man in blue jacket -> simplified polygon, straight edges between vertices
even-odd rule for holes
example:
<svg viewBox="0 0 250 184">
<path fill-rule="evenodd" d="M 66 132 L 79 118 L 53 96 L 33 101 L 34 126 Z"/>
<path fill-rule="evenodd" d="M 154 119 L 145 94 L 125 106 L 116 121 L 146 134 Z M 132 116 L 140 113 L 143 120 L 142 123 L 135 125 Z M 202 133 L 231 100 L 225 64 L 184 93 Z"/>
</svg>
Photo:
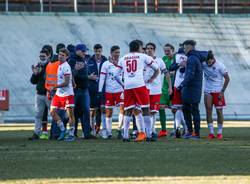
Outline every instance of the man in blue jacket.
<svg viewBox="0 0 250 184">
<path fill-rule="evenodd" d="M 104 95 L 100 95 L 98 92 L 98 86 L 100 74 L 101 69 L 102 65 L 107 59 L 106 57 L 102 55 L 102 46 L 101 44 L 98 44 L 94 45 L 94 50 L 95 54 L 89 59 L 88 63 L 89 83 L 90 103 L 90 110 L 91 124 L 93 132 L 94 135 L 99 132 L 100 128 L 101 122 L 103 123 L 103 127 L 105 130 L 105 116 L 106 118 L 105 112 L 104 99 Z M 101 109 L 102 102 L 103 104 L 102 108 Z"/>
<path fill-rule="evenodd" d="M 186 134 L 185 138 L 199 139 L 200 137 L 200 117 L 199 104 L 201 99 L 202 89 L 202 82 L 203 78 L 202 65 L 204 58 L 201 53 L 201 52 L 195 50 L 196 41 L 192 40 L 187 40 L 183 43 L 184 47 L 184 51 L 188 58 L 187 60 L 187 64 L 185 72 L 185 77 L 183 81 L 180 86 L 181 92 L 182 92 L 183 108 L 184 117 L 188 128 L 188 134 Z M 192 120 L 193 118 L 194 126 L 194 130 L 193 132 Z"/>
<path fill-rule="evenodd" d="M 83 134 L 82 138 L 86 139 L 93 138 L 95 138 L 91 135 L 90 134 L 91 130 L 90 125 L 90 100 L 88 86 L 88 74 L 87 61 L 89 60 L 90 56 L 86 54 L 87 49 L 86 45 L 82 44 L 78 44 L 75 48 L 75 52 L 71 57 L 68 62 L 70 64 L 74 78 L 75 83 L 76 85 L 74 89 L 75 99 L 75 106 L 74 110 L 75 120 L 75 136 L 77 136 L 78 120 L 80 119 L 82 126 Z"/>
</svg>

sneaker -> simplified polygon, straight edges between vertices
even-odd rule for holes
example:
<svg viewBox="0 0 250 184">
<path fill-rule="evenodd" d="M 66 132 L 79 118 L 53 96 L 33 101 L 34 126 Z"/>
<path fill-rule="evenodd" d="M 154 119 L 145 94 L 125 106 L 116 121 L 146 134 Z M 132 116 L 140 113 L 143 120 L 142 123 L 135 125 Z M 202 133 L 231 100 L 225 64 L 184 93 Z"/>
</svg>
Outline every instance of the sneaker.
<svg viewBox="0 0 250 184">
<path fill-rule="evenodd" d="M 181 132 L 179 128 L 177 128 L 175 132 L 176 139 L 177 138 L 181 138 Z"/>
<path fill-rule="evenodd" d="M 29 136 L 28 140 L 39 140 L 39 136 L 35 133 L 30 137 Z"/>
<path fill-rule="evenodd" d="M 130 135 L 132 139 L 136 139 L 138 135 L 138 131 L 132 131 L 134 132 Z"/>
<path fill-rule="evenodd" d="M 112 135 L 108 135 L 108 139 L 111 139 L 112 137 Z"/>
<path fill-rule="evenodd" d="M 151 142 L 152 140 L 152 138 L 148 138 L 147 136 L 146 141 L 147 142 Z"/>
<path fill-rule="evenodd" d="M 117 139 L 122 139 L 123 138 L 122 133 L 122 131 L 121 130 L 117 130 L 118 136 L 117 134 Z"/>
<path fill-rule="evenodd" d="M 151 141 L 155 142 L 156 141 L 157 141 L 158 136 L 156 135 L 158 134 L 153 132 L 152 135 Z"/>
<path fill-rule="evenodd" d="M 70 142 L 75 141 L 75 136 L 70 135 L 66 138 L 65 139 L 66 142 Z"/>
<path fill-rule="evenodd" d="M 187 133 L 183 135 L 182 138 L 187 139 L 191 138 L 192 137 L 192 133 Z"/>
<path fill-rule="evenodd" d="M 223 139 L 223 135 L 221 134 L 217 134 L 217 139 Z"/>
<path fill-rule="evenodd" d="M 130 139 L 123 138 L 123 142 L 130 142 Z"/>
<path fill-rule="evenodd" d="M 208 139 L 214 139 L 215 138 L 214 134 L 209 133 L 211 134 L 208 135 Z"/>
<path fill-rule="evenodd" d="M 104 129 L 101 131 L 101 135 L 103 139 L 107 139 L 108 138 L 107 131 L 108 130 Z"/>
<path fill-rule="evenodd" d="M 49 138 L 48 132 L 42 132 L 42 133 L 39 137 L 39 138 L 44 140 L 48 140 Z"/>
<path fill-rule="evenodd" d="M 85 137 L 84 133 L 82 131 L 81 139 L 84 139 Z"/>
<path fill-rule="evenodd" d="M 196 133 L 193 133 L 191 137 L 190 138 L 190 139 L 195 140 L 196 140 L 200 139 L 200 135 Z"/>
<path fill-rule="evenodd" d="M 61 131 L 61 132 L 57 140 L 59 141 L 64 140 L 65 136 L 65 131 Z"/>
<path fill-rule="evenodd" d="M 84 139 L 97 139 L 97 137 L 91 134 L 84 136 Z"/>
<path fill-rule="evenodd" d="M 144 132 L 140 132 L 135 140 L 135 142 L 141 142 L 146 140 L 146 134 Z"/>
<path fill-rule="evenodd" d="M 158 135 L 158 137 L 166 137 L 168 134 L 169 133 L 165 130 L 161 130 Z"/>
</svg>

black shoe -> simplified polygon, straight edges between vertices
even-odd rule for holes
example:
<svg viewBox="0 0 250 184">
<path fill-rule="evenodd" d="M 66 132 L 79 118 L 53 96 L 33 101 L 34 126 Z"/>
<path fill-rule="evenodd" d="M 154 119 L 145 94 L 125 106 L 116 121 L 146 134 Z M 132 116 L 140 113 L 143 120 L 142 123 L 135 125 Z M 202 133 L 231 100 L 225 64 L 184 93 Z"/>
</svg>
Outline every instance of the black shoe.
<svg viewBox="0 0 250 184">
<path fill-rule="evenodd" d="M 109 134 L 108 139 L 111 139 L 112 137 L 112 135 L 110 135 Z"/>
<path fill-rule="evenodd" d="M 130 140 L 128 139 L 123 138 L 123 142 L 130 142 Z"/>
<path fill-rule="evenodd" d="M 39 140 L 39 136 L 38 135 L 34 133 L 31 137 L 28 138 L 28 140 Z"/>
<path fill-rule="evenodd" d="M 124 137 L 122 137 L 122 133 L 121 130 L 116 131 L 118 132 L 117 139 L 121 139 L 120 140 Z"/>
<path fill-rule="evenodd" d="M 151 142 L 153 140 L 150 138 L 146 138 L 146 142 Z"/>
<path fill-rule="evenodd" d="M 87 136 L 84 136 L 84 139 L 97 139 L 97 137 L 91 134 Z"/>
<path fill-rule="evenodd" d="M 177 128 L 175 134 L 176 138 L 181 138 L 181 132 L 179 128 Z"/>
</svg>

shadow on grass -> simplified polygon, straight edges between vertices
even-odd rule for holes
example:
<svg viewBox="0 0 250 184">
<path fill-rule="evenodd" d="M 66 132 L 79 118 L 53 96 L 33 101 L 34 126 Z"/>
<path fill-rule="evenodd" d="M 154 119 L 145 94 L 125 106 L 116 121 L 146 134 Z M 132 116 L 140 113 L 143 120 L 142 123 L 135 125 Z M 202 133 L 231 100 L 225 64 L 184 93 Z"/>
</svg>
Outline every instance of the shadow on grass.
<svg viewBox="0 0 250 184">
<path fill-rule="evenodd" d="M 78 140 L 72 143 L 52 141 L 28 141 L 27 139 L 31 132 L 22 130 L 16 131 L 0 131 L 0 179 L 17 179 L 62 178 L 83 178 L 106 177 L 130 177 L 153 176 L 196 176 L 233 175 L 250 175 L 250 128 L 224 128 L 224 135 L 225 139 L 220 141 L 216 140 L 207 140 L 205 137 L 198 141 L 180 139 L 162 138 L 158 142 L 146 143 L 133 143 L 135 142 L 125 143 L 115 138 L 111 140 L 104 140 L 100 139 L 94 140 Z M 207 130 L 202 130 L 202 135 L 207 135 Z"/>
</svg>

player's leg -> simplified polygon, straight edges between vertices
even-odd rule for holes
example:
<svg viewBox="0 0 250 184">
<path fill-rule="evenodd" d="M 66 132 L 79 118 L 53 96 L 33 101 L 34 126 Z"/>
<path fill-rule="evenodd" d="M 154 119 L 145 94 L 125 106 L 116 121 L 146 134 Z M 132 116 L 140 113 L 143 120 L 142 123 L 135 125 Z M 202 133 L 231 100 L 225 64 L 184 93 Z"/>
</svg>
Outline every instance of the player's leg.
<svg viewBox="0 0 250 184">
<path fill-rule="evenodd" d="M 160 101 L 161 95 L 159 94 L 157 95 L 150 95 L 150 105 L 151 121 L 151 139 L 152 141 L 156 141 L 158 136 L 157 135 L 156 128 L 155 130 L 156 117 L 156 113 L 159 111 L 160 107 Z"/>
<path fill-rule="evenodd" d="M 60 131 L 61 131 L 59 136 L 57 140 L 63 140 L 65 136 L 65 127 L 63 122 L 57 112 L 57 109 L 55 107 L 51 107 L 51 108 L 50 112 L 51 116 L 55 122 L 56 122 L 58 127 L 59 127 Z"/>
<path fill-rule="evenodd" d="M 208 139 L 209 137 L 209 139 L 213 139 L 214 137 L 214 133 L 213 120 L 212 116 L 213 106 L 213 96 L 211 94 L 207 93 L 205 93 L 204 96 L 204 101 L 206 112 L 206 118 L 207 124 L 209 131 Z"/>
<path fill-rule="evenodd" d="M 34 131 L 33 135 L 28 139 L 30 140 L 34 140 L 39 139 L 40 134 L 41 136 L 42 120 L 43 114 L 44 112 L 45 104 L 43 103 L 41 95 L 36 94 L 35 97 L 35 124 Z"/>
<path fill-rule="evenodd" d="M 45 102 L 44 114 L 43 112 L 42 123 L 42 133 L 40 137 L 40 139 L 43 139 L 48 140 L 49 138 L 47 127 L 48 125 L 48 108 Z"/>
<path fill-rule="evenodd" d="M 75 131 L 75 127 L 74 123 L 75 123 L 74 111 L 74 107 L 70 106 L 68 106 L 66 112 L 67 110 L 67 114 L 69 118 L 68 122 L 69 126 L 69 135 L 66 140 L 67 141 L 74 141 L 75 139 L 74 133 Z"/>
<path fill-rule="evenodd" d="M 167 105 L 167 100 L 168 102 L 167 96 L 168 98 L 167 94 L 162 93 L 161 95 L 160 102 L 161 106 L 159 112 L 160 119 L 161 129 L 158 135 L 158 137 L 162 137 L 167 136 L 166 123 L 166 118 L 165 107 L 163 106 Z"/>
<path fill-rule="evenodd" d="M 112 121 L 113 107 L 108 107 L 110 108 L 106 108 L 106 124 L 107 134 L 107 138 L 111 138 L 112 136 Z"/>
<path fill-rule="evenodd" d="M 117 133 L 118 131 L 118 137 L 116 138 L 121 139 L 122 139 L 123 135 L 122 136 L 122 131 L 121 130 L 123 129 L 124 115 L 124 105 L 123 100 L 120 104 L 120 111 L 118 117 L 118 128 Z"/>
<path fill-rule="evenodd" d="M 183 105 L 182 109 L 186 123 L 188 129 L 188 133 L 183 137 L 185 138 L 190 138 L 192 136 L 193 130 L 192 122 L 191 109 L 191 104 L 187 103 L 183 103 Z"/>
<path fill-rule="evenodd" d="M 213 103 L 216 109 L 217 117 L 217 124 L 218 128 L 217 133 L 217 137 L 218 139 L 222 139 L 223 138 L 222 134 L 224 118 L 223 113 L 223 109 L 225 106 L 226 105 L 224 96 L 220 96 L 220 93 L 214 93 L 212 94 L 213 96 Z"/>
</svg>

